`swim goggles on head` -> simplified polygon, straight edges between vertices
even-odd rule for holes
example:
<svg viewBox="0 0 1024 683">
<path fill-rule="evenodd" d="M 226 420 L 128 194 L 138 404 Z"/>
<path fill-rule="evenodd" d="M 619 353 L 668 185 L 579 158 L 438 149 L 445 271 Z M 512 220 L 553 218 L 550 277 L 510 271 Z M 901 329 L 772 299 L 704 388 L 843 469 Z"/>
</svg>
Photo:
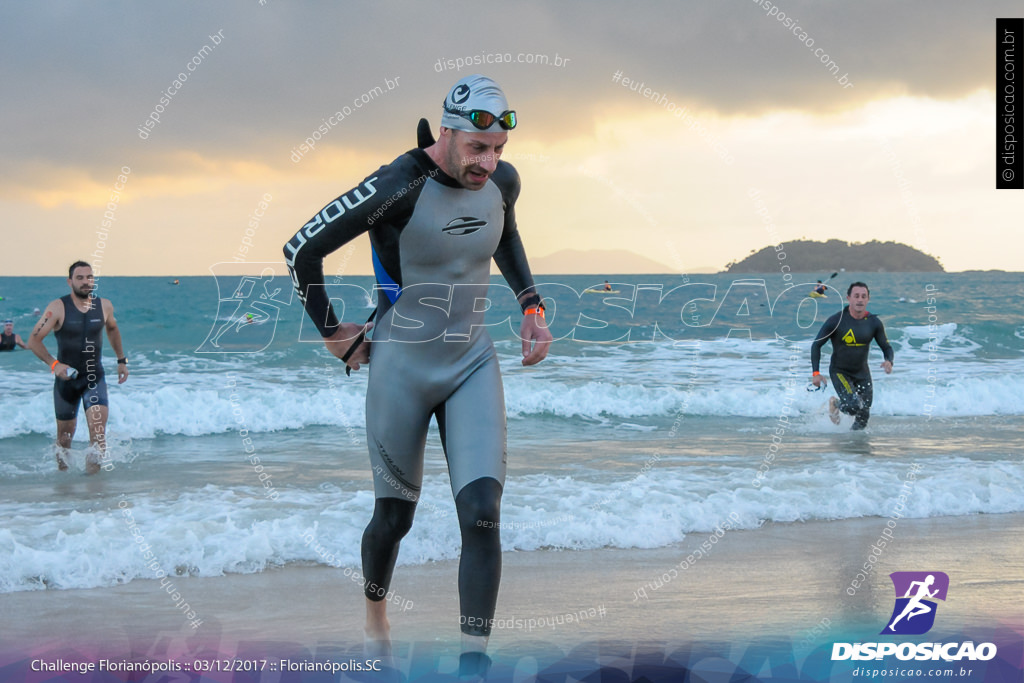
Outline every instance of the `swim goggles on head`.
<svg viewBox="0 0 1024 683">
<path fill-rule="evenodd" d="M 487 130 L 497 120 L 501 128 L 508 130 L 514 129 L 517 123 L 516 114 L 514 110 L 508 110 L 497 116 L 485 110 L 481 110 L 461 111 L 450 107 L 445 103 L 444 108 L 446 112 L 459 116 L 468 120 L 477 128 L 481 130 Z"/>
</svg>

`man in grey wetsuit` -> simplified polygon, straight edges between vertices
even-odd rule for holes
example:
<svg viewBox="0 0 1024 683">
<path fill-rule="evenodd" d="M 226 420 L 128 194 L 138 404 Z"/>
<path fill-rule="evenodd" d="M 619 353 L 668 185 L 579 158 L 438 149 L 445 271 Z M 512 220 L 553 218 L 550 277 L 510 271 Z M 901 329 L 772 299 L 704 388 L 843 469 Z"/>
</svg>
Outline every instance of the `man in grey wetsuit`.
<svg viewBox="0 0 1024 683">
<path fill-rule="evenodd" d="M 515 168 L 499 159 L 515 119 L 499 86 L 490 79 L 476 74 L 460 80 L 446 96 L 439 139 L 404 154 L 325 207 L 285 245 L 284 252 L 297 292 L 330 351 L 354 369 L 371 360 L 366 401 L 367 435 L 376 499 L 373 516 L 363 536 L 362 553 L 368 639 L 387 651 L 390 639 L 385 602 L 401 538 L 410 530 L 422 480 L 424 444 L 431 415 L 437 421 L 448 464 L 463 542 L 459 576 L 464 661 L 486 662 L 482 654 L 493 623 L 501 567 L 499 513 L 506 468 L 505 408 L 498 361 L 476 300 L 486 298 L 492 256 L 517 297 L 524 315 L 520 329 L 524 365 L 536 364 L 546 356 L 551 339 L 515 223 L 514 206 L 521 186 Z M 323 284 L 322 258 L 365 231 L 369 233 L 380 303 L 374 321 L 364 326 L 338 322 Z M 373 327 L 372 347 L 363 336 Z"/>
<path fill-rule="evenodd" d="M 66 470 L 72 439 L 76 430 L 79 405 L 84 405 L 93 451 L 86 458 L 86 473 L 93 474 L 98 472 L 107 455 L 105 433 L 108 416 L 107 390 L 101 358 L 102 336 L 104 329 L 117 356 L 118 383 L 124 383 L 128 377 L 127 361 L 124 355 L 121 336 L 110 300 L 93 296 L 94 278 L 90 264 L 79 261 L 70 266 L 68 281 L 72 293 L 51 302 L 34 328 L 28 343 L 29 349 L 49 366 L 55 377 L 53 393 L 57 426 L 57 462 L 60 470 Z M 58 342 L 57 357 L 51 356 L 42 342 L 52 330 Z M 113 466 L 103 464 L 105 469 Z"/>
</svg>

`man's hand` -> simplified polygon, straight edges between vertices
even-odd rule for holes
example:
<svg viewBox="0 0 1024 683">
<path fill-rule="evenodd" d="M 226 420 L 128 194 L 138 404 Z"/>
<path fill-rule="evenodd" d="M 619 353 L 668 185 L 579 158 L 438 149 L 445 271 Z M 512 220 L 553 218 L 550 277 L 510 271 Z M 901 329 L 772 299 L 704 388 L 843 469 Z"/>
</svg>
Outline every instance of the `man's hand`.
<svg viewBox="0 0 1024 683">
<path fill-rule="evenodd" d="M 359 345 L 348 359 L 346 364 L 354 370 L 358 370 L 362 364 L 368 364 L 370 353 L 370 341 L 365 336 L 373 327 L 373 322 L 361 326 L 354 323 L 342 323 L 332 336 L 324 339 L 325 346 L 332 355 L 342 359 L 353 344 L 359 339 Z M 360 338 L 361 332 L 364 336 Z"/>
<path fill-rule="evenodd" d="M 530 314 L 523 317 L 519 335 L 522 340 L 522 353 L 523 357 L 522 364 L 526 366 L 534 365 L 545 358 L 553 340 L 552 336 L 546 325 L 544 318 L 537 314 Z"/>
<path fill-rule="evenodd" d="M 893 367 L 893 363 L 887 360 L 881 364 L 881 368 L 885 371 L 886 374 L 891 374 Z"/>
<path fill-rule="evenodd" d="M 812 376 L 811 381 L 817 389 L 823 385 L 828 386 L 828 377 L 824 375 L 818 374 Z"/>
<path fill-rule="evenodd" d="M 57 378 L 61 380 L 68 380 L 69 378 L 67 374 L 72 368 L 68 365 L 63 363 L 58 362 L 52 369 L 52 373 Z"/>
<path fill-rule="evenodd" d="M 126 363 L 117 363 L 118 384 L 122 384 L 128 379 L 129 373 Z"/>
</svg>

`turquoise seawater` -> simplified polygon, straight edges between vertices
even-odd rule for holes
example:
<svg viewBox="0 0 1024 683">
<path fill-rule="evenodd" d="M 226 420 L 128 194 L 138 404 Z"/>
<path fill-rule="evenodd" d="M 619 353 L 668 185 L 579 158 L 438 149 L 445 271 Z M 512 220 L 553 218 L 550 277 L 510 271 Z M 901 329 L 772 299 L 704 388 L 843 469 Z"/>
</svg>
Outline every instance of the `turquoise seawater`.
<svg viewBox="0 0 1024 683">
<path fill-rule="evenodd" d="M 1021 462 L 1024 364 L 1024 275 L 1015 273 L 839 273 L 827 299 L 810 300 L 804 283 L 788 291 L 780 273 L 752 276 L 709 275 L 539 276 L 556 342 L 543 364 L 523 369 L 511 321 L 520 319 L 511 293 L 495 278 L 487 319 L 503 368 L 509 424 L 509 474 L 503 504 L 503 546 L 533 552 L 596 547 L 658 547 L 677 543 L 687 533 L 708 531 L 733 514 L 744 529 L 775 521 L 889 516 L 912 467 L 919 467 L 906 515 L 916 517 L 1024 511 L 1024 466 Z M 90 478 L 81 471 L 87 437 L 82 423 L 71 473 L 58 473 L 53 462 L 52 378 L 44 364 L 24 349 L 0 355 L 0 591 L 100 586 L 153 577 L 124 520 L 126 507 L 166 571 L 201 576 L 260 571 L 273 565 L 328 562 L 314 547 L 330 548 L 334 565 L 358 566 L 359 540 L 373 501 L 363 430 L 366 371 L 346 377 L 339 362 L 325 352 L 294 296 L 281 263 L 264 272 L 235 265 L 207 278 L 100 278 L 98 294 L 113 301 L 132 373 L 125 385 L 110 384 L 111 470 Z M 831 425 L 824 411 L 829 392 L 808 392 L 809 342 L 853 280 L 865 280 L 873 290 L 869 309 L 882 318 L 897 358 L 892 376 L 875 369 L 875 404 L 865 434 Z M 400 563 L 418 563 L 458 556 L 458 529 L 442 453 L 432 429 L 419 520 L 403 545 Z M 15 331 L 27 339 L 38 309 L 67 292 L 65 280 L 58 278 L 0 278 L 0 317 L 15 319 Z M 371 277 L 327 278 L 346 320 L 362 322 L 372 309 Z M 616 294 L 585 292 L 609 279 Z M 882 363 L 881 351 L 872 348 L 872 369 Z M 106 346 L 107 375 L 115 366 Z"/>
</svg>

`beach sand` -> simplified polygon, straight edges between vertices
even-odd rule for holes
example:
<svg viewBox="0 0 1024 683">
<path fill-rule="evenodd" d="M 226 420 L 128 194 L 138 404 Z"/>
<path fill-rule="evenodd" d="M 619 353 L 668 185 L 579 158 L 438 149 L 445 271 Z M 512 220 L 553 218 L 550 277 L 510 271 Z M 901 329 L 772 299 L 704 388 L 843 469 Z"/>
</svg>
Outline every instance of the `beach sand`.
<svg viewBox="0 0 1024 683">
<path fill-rule="evenodd" d="M 886 526 L 881 518 L 809 523 L 769 524 L 755 531 L 726 531 L 703 557 L 686 560 L 711 535 L 691 533 L 680 546 L 660 549 L 505 552 L 502 585 L 490 649 L 529 651 L 530 647 L 557 647 L 566 651 L 583 642 L 606 639 L 647 643 L 729 641 L 780 636 L 817 643 L 854 632 L 861 639 L 874 639 L 892 610 L 894 592 L 887 574 L 892 571 L 944 571 L 951 577 L 948 598 L 940 607 L 935 628 L 945 631 L 1003 626 L 1019 630 L 1024 621 L 1024 513 L 900 520 L 865 582 L 854 590 L 851 583 Z M 157 580 L 137 580 L 122 586 L 85 590 L 22 592 L 0 596 L 0 638 L 7 662 L 17 653 L 78 653 L 84 656 L 136 654 L 177 641 L 180 647 L 213 649 L 228 656 L 259 645 L 316 652 L 328 645 L 351 651 L 362 643 L 363 602 L 358 579 L 346 578 L 342 569 L 314 566 L 273 569 L 257 574 L 202 578 L 173 578 L 173 585 L 203 623 L 194 630 L 181 609 Z M 449 561 L 417 566 L 398 566 L 392 588 L 397 597 L 390 614 L 396 653 L 408 652 L 413 643 L 435 642 L 443 649 L 458 647 L 457 562 Z"/>
</svg>

